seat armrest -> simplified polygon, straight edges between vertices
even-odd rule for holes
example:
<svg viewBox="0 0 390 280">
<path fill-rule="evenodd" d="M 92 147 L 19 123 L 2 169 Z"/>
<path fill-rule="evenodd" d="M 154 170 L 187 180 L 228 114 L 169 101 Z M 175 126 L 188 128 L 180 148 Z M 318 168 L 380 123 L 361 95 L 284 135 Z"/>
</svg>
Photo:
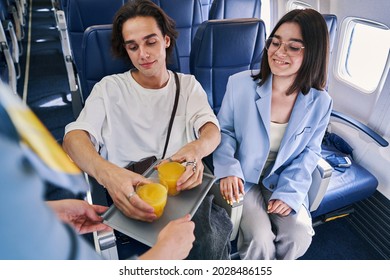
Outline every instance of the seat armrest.
<svg viewBox="0 0 390 280">
<path fill-rule="evenodd" d="M 366 125 L 359 121 L 340 112 L 333 110 L 330 116 L 341 120 L 348 123 L 359 130 L 363 132 L 377 142 L 380 146 L 385 147 L 387 147 L 389 144 L 385 139 Z"/>
<path fill-rule="evenodd" d="M 320 204 L 327 190 L 332 173 L 333 169 L 329 163 L 324 159 L 320 158 L 316 168 L 313 172 L 312 177 L 312 183 L 309 190 L 308 194 L 309 198 L 309 211 L 311 212 L 316 210 Z"/>
<path fill-rule="evenodd" d="M 119 259 L 117 246 L 116 245 L 116 239 L 115 234 L 113 229 L 109 229 L 111 230 L 99 231 L 93 232 L 93 239 L 95 247 L 96 252 L 100 254 L 104 259 L 115 260 Z M 102 186 L 92 177 L 85 174 L 90 188 L 87 193 L 87 199 L 86 199 L 88 203 L 93 204 L 103 205 L 107 206 L 107 201 L 105 192 Z"/>
<path fill-rule="evenodd" d="M 232 202 L 232 204 L 229 204 L 222 196 L 220 189 L 219 183 L 214 183 L 209 192 L 210 193 L 214 195 L 214 202 L 219 206 L 225 209 L 227 213 L 230 218 L 233 225 L 233 228 L 232 233 L 230 239 L 232 241 L 236 238 L 238 231 L 241 219 L 243 207 L 243 204 L 244 196 L 240 194 L 240 198 L 238 202 Z"/>
<path fill-rule="evenodd" d="M 117 260 L 119 259 L 118 252 L 116 244 L 116 238 L 113 230 L 108 230 L 106 231 L 101 231 L 93 232 L 93 236 L 95 247 L 96 252 L 100 254 L 104 259 L 111 260 Z"/>
<path fill-rule="evenodd" d="M 240 198 L 238 202 L 232 202 L 232 204 L 230 204 L 223 198 L 221 193 L 220 190 L 219 182 L 215 182 L 210 189 L 209 193 L 214 195 L 214 202 L 219 206 L 225 209 L 227 213 L 230 218 L 233 225 L 233 228 L 230 240 L 232 241 L 236 238 L 238 231 L 242 213 L 244 196 L 240 194 Z M 211 170 L 210 169 L 206 163 L 204 161 L 204 171 L 205 173 L 212 174 Z"/>
</svg>

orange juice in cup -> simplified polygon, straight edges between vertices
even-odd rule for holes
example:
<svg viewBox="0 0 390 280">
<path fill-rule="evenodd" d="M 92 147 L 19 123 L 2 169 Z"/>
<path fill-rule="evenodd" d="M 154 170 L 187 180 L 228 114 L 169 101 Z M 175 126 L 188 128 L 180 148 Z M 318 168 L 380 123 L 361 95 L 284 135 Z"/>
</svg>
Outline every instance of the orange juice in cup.
<svg viewBox="0 0 390 280">
<path fill-rule="evenodd" d="M 176 195 L 180 192 L 178 191 L 177 190 L 177 181 L 185 171 L 185 167 L 181 164 L 177 162 L 166 162 L 168 163 L 161 164 L 158 168 L 158 172 L 160 183 L 167 187 L 168 191 L 168 195 L 172 196 Z"/>
<path fill-rule="evenodd" d="M 147 203 L 154 208 L 154 211 L 158 218 L 162 216 L 167 200 L 167 188 L 164 186 L 158 183 L 147 183 L 149 184 L 145 184 L 137 186 L 136 191 L 139 197 Z"/>
</svg>

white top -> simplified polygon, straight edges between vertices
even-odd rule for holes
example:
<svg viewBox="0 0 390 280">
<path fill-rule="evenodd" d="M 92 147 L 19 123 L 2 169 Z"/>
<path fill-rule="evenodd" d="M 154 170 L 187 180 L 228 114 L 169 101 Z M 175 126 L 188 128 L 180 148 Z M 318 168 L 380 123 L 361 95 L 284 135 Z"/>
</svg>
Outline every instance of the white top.
<svg viewBox="0 0 390 280">
<path fill-rule="evenodd" d="M 84 107 L 76 121 L 69 124 L 65 127 L 65 134 L 73 130 L 84 130 L 88 132 L 97 151 L 106 159 L 120 166 L 125 166 L 131 161 L 138 161 L 143 158 L 153 155 L 161 159 L 165 143 L 168 125 L 172 112 L 176 90 L 174 74 L 169 70 L 170 77 L 166 86 L 160 89 L 145 89 L 136 82 L 129 71 L 125 73 L 107 76 L 95 85 L 90 95 L 87 99 Z M 197 138 L 200 128 L 208 122 L 213 122 L 219 129 L 219 123 L 208 102 L 206 93 L 194 76 L 178 73 L 180 84 L 180 94 L 178 106 L 171 133 L 166 158 L 177 152 L 181 147 Z"/>
<path fill-rule="evenodd" d="M 269 165 L 270 164 L 276 160 L 276 157 L 280 147 L 281 142 L 288 124 L 289 123 L 283 123 L 283 124 L 272 122 L 270 124 L 270 136 L 269 134 L 270 140 L 270 150 L 265 166 L 263 170 L 266 170 Z"/>
</svg>

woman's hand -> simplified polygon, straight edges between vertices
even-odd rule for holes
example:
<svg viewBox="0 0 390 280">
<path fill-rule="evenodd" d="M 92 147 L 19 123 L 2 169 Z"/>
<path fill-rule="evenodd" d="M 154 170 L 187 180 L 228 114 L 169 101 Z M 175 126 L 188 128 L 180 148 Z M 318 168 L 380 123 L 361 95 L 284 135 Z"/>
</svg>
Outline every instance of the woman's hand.
<svg viewBox="0 0 390 280">
<path fill-rule="evenodd" d="M 270 200 L 268 204 L 267 211 L 267 213 L 278 214 L 281 216 L 286 216 L 290 214 L 292 210 L 292 208 L 281 200 L 275 199 L 277 200 Z"/>
<path fill-rule="evenodd" d="M 222 195 L 226 201 L 230 204 L 231 204 L 235 201 L 239 201 L 241 193 L 243 196 L 245 193 L 244 189 L 244 185 L 241 179 L 235 176 L 230 176 L 228 177 L 222 178 L 220 181 L 220 190 Z"/>
</svg>

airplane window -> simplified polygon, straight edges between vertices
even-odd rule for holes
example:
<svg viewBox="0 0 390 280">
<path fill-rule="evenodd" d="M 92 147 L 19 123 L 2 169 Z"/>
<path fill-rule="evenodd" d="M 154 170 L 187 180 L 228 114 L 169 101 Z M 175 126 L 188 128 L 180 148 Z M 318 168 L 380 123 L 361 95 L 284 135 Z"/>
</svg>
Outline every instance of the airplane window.
<svg viewBox="0 0 390 280">
<path fill-rule="evenodd" d="M 341 59 L 339 59 L 338 72 L 339 76 L 347 82 L 366 93 L 373 93 L 379 84 L 382 76 L 385 69 L 389 54 L 390 44 L 390 32 L 389 28 L 381 24 L 375 23 L 368 21 L 357 19 L 349 21 L 346 34 L 344 37 L 345 39 L 341 48 Z"/>
</svg>

